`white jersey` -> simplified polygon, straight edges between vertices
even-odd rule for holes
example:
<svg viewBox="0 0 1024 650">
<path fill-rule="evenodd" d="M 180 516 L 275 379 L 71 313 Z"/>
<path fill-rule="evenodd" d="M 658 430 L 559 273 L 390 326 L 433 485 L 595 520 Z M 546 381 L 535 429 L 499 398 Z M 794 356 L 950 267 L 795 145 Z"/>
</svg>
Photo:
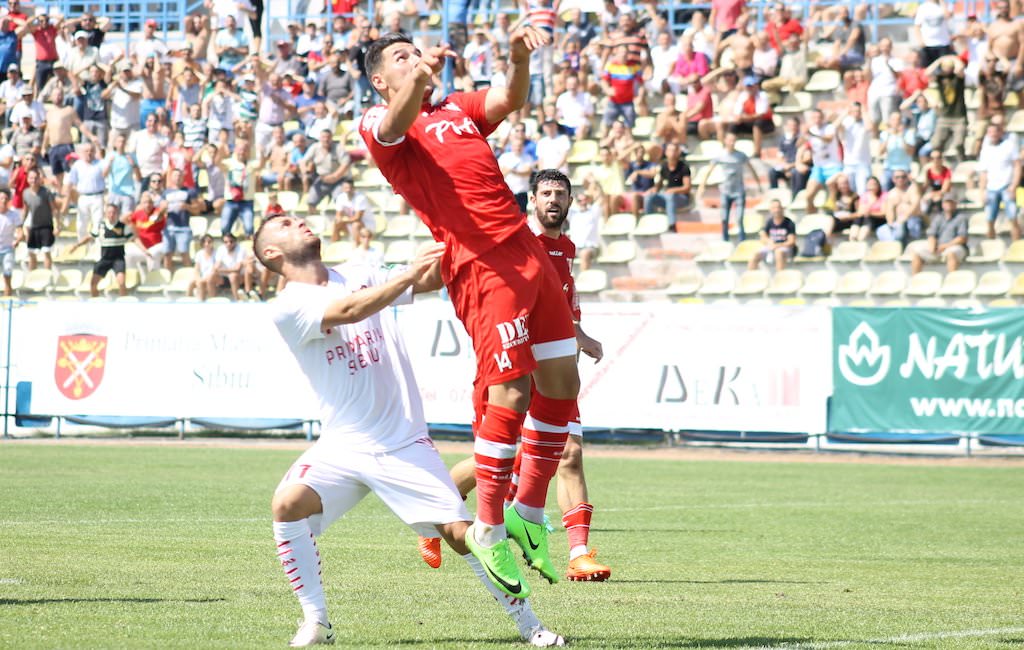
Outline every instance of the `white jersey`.
<svg viewBox="0 0 1024 650">
<path fill-rule="evenodd" d="M 274 322 L 315 392 L 319 403 L 323 442 L 342 446 L 349 451 L 377 453 L 394 451 L 428 435 L 421 399 L 408 356 L 391 310 L 386 309 L 358 323 L 330 327 L 326 333 L 320 330 L 324 314 L 329 304 L 362 289 L 386 282 L 389 271 L 383 268 L 352 264 L 346 264 L 329 270 L 328 284 L 324 286 L 290 281 L 272 304 Z M 411 303 L 411 287 L 394 304 Z"/>
</svg>

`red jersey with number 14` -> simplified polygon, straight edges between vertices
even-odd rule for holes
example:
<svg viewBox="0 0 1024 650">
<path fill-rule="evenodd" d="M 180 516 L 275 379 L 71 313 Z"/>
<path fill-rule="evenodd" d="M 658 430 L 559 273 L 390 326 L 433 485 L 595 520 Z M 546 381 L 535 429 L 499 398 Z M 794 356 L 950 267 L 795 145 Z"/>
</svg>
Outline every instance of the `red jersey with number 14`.
<svg viewBox="0 0 1024 650">
<path fill-rule="evenodd" d="M 434 106 L 424 105 L 419 116 L 404 136 L 394 143 L 380 142 L 378 130 L 389 109 L 386 105 L 376 105 L 364 114 L 360 123 L 360 133 L 384 177 L 418 214 L 436 239 L 448 245 L 446 280 L 456 275 L 462 265 L 493 248 L 525 225 L 517 204 L 502 175 L 493 152 L 486 139 L 498 125 L 488 123 L 485 113 L 486 90 L 469 93 L 454 93 Z"/>
<path fill-rule="evenodd" d="M 575 321 L 581 321 L 581 312 L 572 274 L 573 263 L 575 258 L 576 248 L 572 241 L 567 236 L 563 234 L 557 238 L 553 238 L 541 233 L 536 236 L 547 252 L 554 266 L 571 310 Z"/>
</svg>

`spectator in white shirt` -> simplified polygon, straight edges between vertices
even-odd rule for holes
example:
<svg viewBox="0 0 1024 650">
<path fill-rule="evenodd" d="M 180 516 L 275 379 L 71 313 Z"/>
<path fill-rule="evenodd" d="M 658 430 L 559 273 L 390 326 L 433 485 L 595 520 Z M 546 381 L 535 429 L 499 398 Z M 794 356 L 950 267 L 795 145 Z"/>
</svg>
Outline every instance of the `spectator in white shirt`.
<svg viewBox="0 0 1024 650">
<path fill-rule="evenodd" d="M 358 243 L 360 229 L 366 228 L 371 234 L 376 230 L 376 219 L 373 206 L 363 193 L 355 191 L 354 181 L 351 177 L 347 176 L 340 181 L 340 193 L 335 197 L 334 202 L 336 211 L 333 225 L 331 238 L 332 242 L 340 240 L 343 231 L 347 230 L 353 242 Z"/>
<path fill-rule="evenodd" d="M 599 228 L 603 217 L 603 212 L 600 201 L 596 201 L 588 192 L 584 191 L 576 195 L 575 200 L 570 207 L 567 218 L 569 225 L 569 237 L 576 247 L 577 255 L 581 265 L 581 270 L 589 269 L 597 255 L 600 244 Z"/>
<path fill-rule="evenodd" d="M 529 188 L 531 175 L 536 167 L 536 159 L 525 152 L 525 138 L 520 134 L 513 134 L 510 140 L 510 150 L 502 154 L 498 159 L 498 164 L 507 185 L 514 195 L 521 212 L 526 213 L 528 204 Z"/>
<path fill-rule="evenodd" d="M 1021 181 L 1021 163 L 1018 143 L 1015 136 L 1006 134 L 1002 122 L 996 122 L 989 125 L 977 162 L 980 184 L 985 190 L 985 207 L 989 239 L 995 239 L 995 225 L 1001 206 L 1010 225 L 1012 240 L 1021 238 L 1021 230 L 1017 220 L 1017 208 L 1014 194 Z"/>
<path fill-rule="evenodd" d="M 595 112 L 594 102 L 588 93 L 580 89 L 579 78 L 575 75 L 570 75 L 565 78 L 566 90 L 556 99 L 556 111 L 560 125 L 567 129 L 576 140 L 588 138 L 590 132 L 590 120 Z"/>
<path fill-rule="evenodd" d="M 72 189 L 77 196 L 77 232 L 79 239 L 84 239 L 89 233 L 91 229 L 97 226 L 102 218 L 104 202 L 103 198 L 106 188 L 103 163 L 96 156 L 96 150 L 93 144 L 87 143 L 80 146 L 79 158 L 71 167 L 65 181 L 65 206 L 70 205 Z"/>
<path fill-rule="evenodd" d="M 490 86 L 493 73 L 494 49 L 494 43 L 490 40 L 488 32 L 482 29 L 477 29 L 474 33 L 473 37 L 464 48 L 463 57 L 468 75 L 473 85 L 474 89 L 478 90 Z"/>
<path fill-rule="evenodd" d="M 110 100 L 110 123 L 109 142 L 111 147 L 117 135 L 121 135 L 127 138 L 137 129 L 140 120 L 141 102 L 143 90 L 143 83 L 141 79 L 135 77 L 130 63 L 123 61 L 118 64 L 118 74 L 112 78 L 110 84 L 102 91 L 101 96 L 104 100 Z"/>
<path fill-rule="evenodd" d="M 134 154 L 142 177 L 142 183 L 141 192 L 149 189 L 149 180 L 152 175 L 162 175 L 165 168 L 165 155 L 169 140 L 157 128 L 157 118 L 155 114 L 151 114 L 147 116 L 145 129 L 132 133 L 127 146 L 127 151 Z"/>
<path fill-rule="evenodd" d="M 560 133 L 558 123 L 553 120 L 546 120 L 542 127 L 543 136 L 536 143 L 537 164 L 539 169 L 556 169 L 568 175 L 568 166 L 567 159 L 572 147 L 570 139 L 565 135 Z"/>
<path fill-rule="evenodd" d="M 208 290 L 210 296 L 214 296 L 219 285 L 225 279 L 229 282 L 232 300 L 236 301 L 240 299 L 239 288 L 244 287 L 245 295 L 253 295 L 253 265 L 246 250 L 238 245 L 237 239 L 232 233 L 225 233 L 222 237 L 223 244 L 215 253 L 214 270 L 209 279 Z"/>
<path fill-rule="evenodd" d="M 21 91 L 21 98 L 19 102 L 15 104 L 10 113 L 10 123 L 14 125 L 20 124 L 23 116 L 29 114 L 32 118 L 32 126 L 39 129 L 45 122 L 45 110 L 42 103 L 35 100 L 33 91 L 30 86 L 24 85 Z"/>
<path fill-rule="evenodd" d="M 918 5 L 914 18 L 914 25 L 912 31 L 916 44 L 920 47 L 923 57 L 923 67 L 928 67 L 937 59 L 948 54 L 953 54 L 952 43 L 952 36 L 949 24 L 949 13 L 941 0 L 926 0 Z"/>
<path fill-rule="evenodd" d="M 867 179 L 871 176 L 872 157 L 870 148 L 872 128 L 870 123 L 864 120 L 862 104 L 855 101 L 844 115 L 840 115 L 835 124 L 843 146 L 843 172 L 849 179 L 853 192 L 859 194 L 865 191 Z"/>
<path fill-rule="evenodd" d="M 887 123 L 889 115 L 898 109 L 901 99 L 901 95 L 897 82 L 897 73 L 902 67 L 902 62 L 892 56 L 892 41 L 888 38 L 882 38 L 876 48 L 870 45 L 867 50 L 867 61 L 865 65 L 865 72 L 869 81 L 867 96 L 869 107 L 870 120 L 875 126 Z"/>
</svg>

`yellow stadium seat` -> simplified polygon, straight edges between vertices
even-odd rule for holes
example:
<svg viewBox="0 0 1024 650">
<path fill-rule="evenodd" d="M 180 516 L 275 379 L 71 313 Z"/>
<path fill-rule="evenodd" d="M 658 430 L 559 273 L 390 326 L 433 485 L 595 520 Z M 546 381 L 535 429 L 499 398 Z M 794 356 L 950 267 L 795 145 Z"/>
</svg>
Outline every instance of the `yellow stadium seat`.
<svg viewBox="0 0 1024 650">
<path fill-rule="evenodd" d="M 731 293 L 736 284 L 736 275 L 733 271 L 721 269 L 712 272 L 705 278 L 703 283 L 697 293 L 702 296 L 726 296 Z"/>
</svg>

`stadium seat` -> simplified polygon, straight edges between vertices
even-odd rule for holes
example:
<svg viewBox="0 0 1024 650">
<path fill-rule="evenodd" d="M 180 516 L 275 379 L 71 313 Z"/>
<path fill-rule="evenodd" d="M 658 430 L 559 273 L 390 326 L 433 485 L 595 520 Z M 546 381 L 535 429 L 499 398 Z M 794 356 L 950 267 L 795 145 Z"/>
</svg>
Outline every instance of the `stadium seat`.
<svg viewBox="0 0 1024 650">
<path fill-rule="evenodd" d="M 575 282 L 576 290 L 578 294 L 595 294 L 608 288 L 608 279 L 607 274 L 604 270 L 591 268 L 585 271 L 581 271 L 576 275 Z"/>
<path fill-rule="evenodd" d="M 195 276 L 195 271 L 194 267 L 184 267 L 175 270 L 169 282 L 164 286 L 164 294 L 168 297 L 174 297 L 170 294 L 183 294 L 187 293 L 188 288 Z"/>
<path fill-rule="evenodd" d="M 804 306 L 808 304 L 806 299 L 802 297 L 796 296 L 792 296 L 790 297 L 783 298 L 776 303 L 781 306 L 794 307 L 800 306 Z"/>
<path fill-rule="evenodd" d="M 207 233 L 209 222 L 208 218 L 203 216 L 193 216 L 189 218 L 189 224 L 195 239 L 198 239 L 202 237 Z"/>
<path fill-rule="evenodd" d="M 769 189 L 763 194 L 765 204 L 769 204 L 773 200 L 779 200 L 785 208 L 789 206 L 792 200 L 792 193 L 788 187 L 780 187 Z"/>
<path fill-rule="evenodd" d="M 718 156 L 723 151 L 723 147 L 721 143 L 713 138 L 709 140 L 701 140 L 698 144 L 695 150 L 687 155 L 687 161 L 692 163 L 694 162 L 701 163 L 708 162 Z"/>
<path fill-rule="evenodd" d="M 979 280 L 973 295 L 977 297 L 988 297 L 992 298 L 1005 296 L 1010 290 L 1013 285 L 1013 279 L 1010 273 L 1002 270 L 995 270 L 984 273 Z"/>
<path fill-rule="evenodd" d="M 320 214 L 305 215 L 304 220 L 311 231 L 320 236 L 325 236 L 330 234 L 328 231 L 328 223 L 333 222 L 333 216 L 327 217 Z"/>
<path fill-rule="evenodd" d="M 771 278 L 767 270 L 747 270 L 741 274 L 732 292 L 733 297 L 750 297 L 762 295 L 768 287 Z"/>
<path fill-rule="evenodd" d="M 328 264 L 338 264 L 346 261 L 350 255 L 354 246 L 352 242 L 347 240 L 341 240 L 327 245 L 322 254 L 323 261 Z"/>
<path fill-rule="evenodd" d="M 781 104 L 774 108 L 774 112 L 781 115 L 802 114 L 811 108 L 813 103 L 813 99 L 810 93 L 805 91 L 791 93 L 786 96 Z"/>
<path fill-rule="evenodd" d="M 24 292 L 39 294 L 47 292 L 53 283 L 53 270 L 42 268 L 37 269 L 27 272 L 24 276 L 20 289 Z"/>
<path fill-rule="evenodd" d="M 958 298 L 952 302 L 951 306 L 957 309 L 980 310 L 984 309 L 984 304 L 979 300 L 975 298 Z"/>
<path fill-rule="evenodd" d="M 733 251 L 733 243 L 720 240 L 710 241 L 708 248 L 695 256 L 694 261 L 699 264 L 721 264 L 727 262 Z"/>
<path fill-rule="evenodd" d="M 702 285 L 703 275 L 698 271 L 694 270 L 677 276 L 666 290 L 667 295 L 674 297 L 683 297 L 692 296 L 696 294 Z"/>
<path fill-rule="evenodd" d="M 53 258 L 53 262 L 61 264 L 73 264 L 77 262 L 82 262 L 87 259 L 95 259 L 97 252 L 95 249 L 95 244 L 80 247 L 73 251 L 71 249 L 74 244 L 67 244 L 54 251 Z"/>
<path fill-rule="evenodd" d="M 83 273 L 80 269 L 73 268 L 59 270 L 50 289 L 52 293 L 68 294 L 73 292 L 81 285 Z"/>
<path fill-rule="evenodd" d="M 713 170 L 710 165 L 704 165 L 693 175 L 692 182 L 694 187 L 698 187 L 703 182 L 709 187 L 713 187 L 719 185 L 724 179 L 724 172 L 720 166 L 715 166 Z"/>
<path fill-rule="evenodd" d="M 830 93 L 839 88 L 841 81 L 840 73 L 836 70 L 821 69 L 814 72 L 810 77 L 804 91 L 808 93 Z"/>
<path fill-rule="evenodd" d="M 370 167 L 364 169 L 354 183 L 357 188 L 368 188 L 377 189 L 387 185 L 387 181 L 382 172 L 377 167 Z"/>
<path fill-rule="evenodd" d="M 864 263 L 869 264 L 874 264 L 893 263 L 898 259 L 902 252 L 902 244 L 897 241 L 876 241 L 870 248 L 864 258 Z"/>
<path fill-rule="evenodd" d="M 985 239 L 980 242 L 975 250 L 967 257 L 966 262 L 971 264 L 990 263 L 996 263 L 1001 260 L 1006 251 L 1006 246 L 1002 239 Z"/>
<path fill-rule="evenodd" d="M 433 236 L 428 227 L 417 217 L 417 224 L 415 229 L 413 233 L 414 238 L 420 238 L 433 239 Z"/>
<path fill-rule="evenodd" d="M 826 214 L 818 213 L 804 215 L 796 225 L 796 233 L 799 237 L 803 237 L 815 230 L 821 230 L 827 233 L 832 225 L 832 217 Z"/>
<path fill-rule="evenodd" d="M 699 296 L 726 296 L 730 294 L 736 284 L 736 275 L 733 271 L 720 269 L 712 272 L 705 278 L 701 287 L 697 292 Z"/>
<path fill-rule="evenodd" d="M 1012 298 L 1000 298 L 992 300 L 988 303 L 988 307 L 993 308 L 1015 308 L 1018 306 L 1018 302 Z"/>
<path fill-rule="evenodd" d="M 862 296 L 866 294 L 871 287 L 872 277 L 871 273 L 867 271 L 857 270 L 846 272 L 838 278 L 833 294 L 835 296 Z"/>
<path fill-rule="evenodd" d="M 632 130 L 633 135 L 638 139 L 643 140 L 649 139 L 653 133 L 655 118 L 654 116 L 638 116 L 635 121 L 635 124 Z"/>
<path fill-rule="evenodd" d="M 1007 294 L 1012 297 L 1020 297 L 1024 296 L 1024 272 L 1016 276 L 1011 287 L 1008 291 Z"/>
<path fill-rule="evenodd" d="M 1002 262 L 1009 264 L 1024 264 L 1024 239 L 1012 242 L 1006 251 L 1002 258 Z"/>
<path fill-rule="evenodd" d="M 772 277 L 769 285 L 765 291 L 766 296 L 780 297 L 793 296 L 797 294 L 802 287 L 803 283 L 803 272 L 793 269 L 786 269 L 781 271 L 777 271 Z"/>
<path fill-rule="evenodd" d="M 963 297 L 971 295 L 977 285 L 977 274 L 972 270 L 965 270 L 961 269 L 947 273 L 943 279 L 941 286 L 937 292 L 937 296 L 958 297 Z"/>
<path fill-rule="evenodd" d="M 968 235 L 971 237 L 987 237 L 988 232 L 987 223 L 988 225 L 987 218 L 984 212 L 979 211 L 974 213 L 969 217 L 968 228 Z"/>
<path fill-rule="evenodd" d="M 388 244 L 383 257 L 384 264 L 407 264 L 415 255 L 416 243 L 410 240 L 395 240 Z"/>
<path fill-rule="evenodd" d="M 897 270 L 891 270 L 880 273 L 873 281 L 867 293 L 871 296 L 893 296 L 900 295 L 906 286 L 907 280 L 907 276 L 903 271 Z"/>
<path fill-rule="evenodd" d="M 754 150 L 753 141 L 748 139 L 742 139 L 736 141 L 735 145 L 735 149 L 745 154 L 749 157 L 753 158 Z"/>
<path fill-rule="evenodd" d="M 748 239 L 738 243 L 736 247 L 732 252 L 727 261 L 732 264 L 743 264 L 745 265 L 759 253 L 763 246 L 759 239 Z"/>
<path fill-rule="evenodd" d="M 599 227 L 599 234 L 603 237 L 622 237 L 632 234 L 636 226 L 636 218 L 630 213 L 617 213 L 609 216 L 606 220 L 602 221 Z"/>
<path fill-rule="evenodd" d="M 387 219 L 386 227 L 380 236 L 384 238 L 409 238 L 415 232 L 419 219 L 415 217 L 407 215 L 399 215 Z"/>
<path fill-rule="evenodd" d="M 944 308 L 949 306 L 946 299 L 936 296 L 926 296 L 915 300 L 914 306 L 925 308 Z"/>
<path fill-rule="evenodd" d="M 831 295 L 837 284 L 838 276 L 835 271 L 825 269 L 809 272 L 803 285 L 798 292 L 801 296 L 824 296 Z"/>
<path fill-rule="evenodd" d="M 662 213 L 650 213 L 642 215 L 633 231 L 633 237 L 650 237 L 660 235 L 669 231 L 670 224 L 668 216 Z"/>
<path fill-rule="evenodd" d="M 844 241 L 835 246 L 829 258 L 830 262 L 836 264 L 859 264 L 867 254 L 868 246 L 866 242 L 858 241 Z"/>
<path fill-rule="evenodd" d="M 114 272 L 109 272 L 100 282 L 98 286 L 98 290 L 109 295 L 116 295 L 118 291 L 118 287 Z M 132 291 L 138 286 L 140 279 L 140 274 L 138 269 L 134 268 L 128 268 L 125 272 L 125 285 L 128 292 Z"/>
<path fill-rule="evenodd" d="M 154 269 L 156 270 L 146 272 L 138 286 L 136 288 L 136 292 L 144 294 L 149 294 L 162 293 L 166 285 L 170 284 L 172 279 L 172 275 L 170 271 L 166 269 Z"/>
<path fill-rule="evenodd" d="M 921 298 L 935 296 L 939 289 L 941 288 L 943 275 L 937 271 L 921 271 L 921 272 L 911 275 L 903 292 L 903 297 L 914 298 Z"/>
<path fill-rule="evenodd" d="M 294 213 L 299 206 L 300 200 L 299 193 L 292 191 L 280 191 L 277 193 L 278 203 L 285 212 Z"/>
<path fill-rule="evenodd" d="M 598 157 L 599 149 L 598 141 L 586 139 L 588 140 L 577 140 L 573 144 L 567 159 L 567 164 L 580 165 L 588 165 L 594 163 Z"/>
<path fill-rule="evenodd" d="M 1024 133 L 1024 110 L 1016 110 L 1007 122 L 1006 129 L 1007 131 L 1017 133 Z"/>
<path fill-rule="evenodd" d="M 603 246 L 597 259 L 597 263 L 602 264 L 620 264 L 627 263 L 633 260 L 637 257 L 637 246 L 634 241 L 626 240 L 617 240 L 609 243 L 605 246 Z"/>
</svg>

